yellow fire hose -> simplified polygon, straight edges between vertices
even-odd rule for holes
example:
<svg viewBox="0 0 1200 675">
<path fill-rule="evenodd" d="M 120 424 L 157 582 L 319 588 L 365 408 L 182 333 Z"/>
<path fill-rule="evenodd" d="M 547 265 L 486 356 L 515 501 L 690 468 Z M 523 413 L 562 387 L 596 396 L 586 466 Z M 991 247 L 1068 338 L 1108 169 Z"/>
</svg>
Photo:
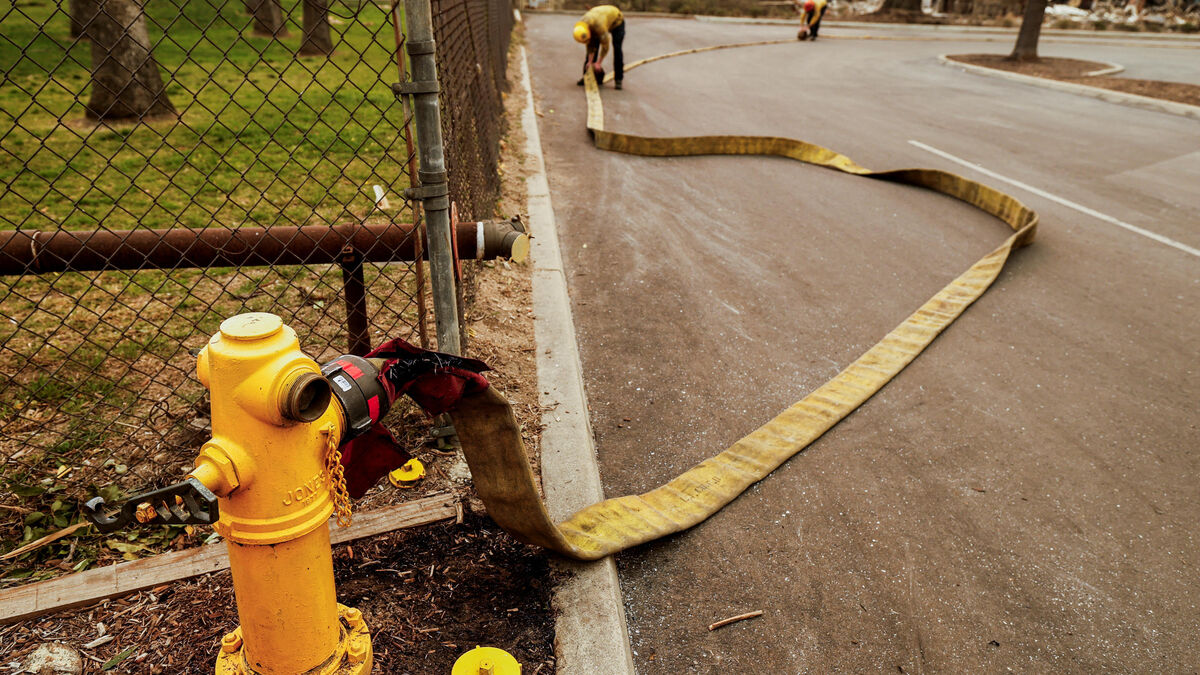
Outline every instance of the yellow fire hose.
<svg viewBox="0 0 1200 675">
<path fill-rule="evenodd" d="M 869 178 L 922 187 L 962 200 L 1000 219 L 1015 231 L 1005 242 L 963 272 L 841 373 L 727 449 L 648 493 L 605 500 L 581 510 L 560 524 L 552 523 L 542 501 L 521 440 L 520 430 L 507 401 L 492 389 L 464 398 L 452 415 L 477 489 L 493 519 L 522 542 L 539 545 L 575 559 L 592 560 L 686 529 L 703 521 L 827 431 L 872 396 L 905 367 L 993 283 L 1013 250 L 1033 241 L 1039 216 L 1010 195 L 954 174 L 934 169 L 869 170 L 835 151 L 794 139 L 756 136 L 644 137 L 605 131 L 599 88 L 590 71 L 586 76 L 589 130 L 598 149 L 647 156 L 732 155 L 767 155 L 780 156 Z M 721 46 L 677 52 L 633 63 L 626 70 L 665 57 L 719 49 L 778 43 L 788 40 Z"/>
</svg>

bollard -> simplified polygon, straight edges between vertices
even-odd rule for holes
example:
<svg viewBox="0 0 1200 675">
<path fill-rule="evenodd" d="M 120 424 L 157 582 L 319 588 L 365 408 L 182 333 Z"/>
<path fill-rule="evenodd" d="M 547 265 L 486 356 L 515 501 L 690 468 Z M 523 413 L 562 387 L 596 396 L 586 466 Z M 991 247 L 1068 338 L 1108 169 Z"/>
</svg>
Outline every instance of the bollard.
<svg viewBox="0 0 1200 675">
<path fill-rule="evenodd" d="M 219 675 L 369 674 L 373 658 L 369 632 L 360 611 L 336 603 L 328 519 L 345 496 L 337 450 L 346 425 L 340 405 L 331 405 L 331 390 L 317 363 L 301 352 L 295 332 L 273 314 L 251 313 L 228 318 L 198 355 L 197 376 L 211 393 L 212 439 L 204 444 L 189 477 L 197 480 L 219 498 L 219 519 L 214 526 L 227 543 L 241 627 L 224 636 L 214 671 Z"/>
</svg>

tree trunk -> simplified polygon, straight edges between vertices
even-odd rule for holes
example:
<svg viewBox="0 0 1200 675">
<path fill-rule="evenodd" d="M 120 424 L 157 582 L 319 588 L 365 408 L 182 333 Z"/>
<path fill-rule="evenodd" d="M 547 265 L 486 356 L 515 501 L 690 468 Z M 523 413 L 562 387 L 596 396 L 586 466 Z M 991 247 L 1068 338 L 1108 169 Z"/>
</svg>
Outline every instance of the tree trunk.
<svg viewBox="0 0 1200 675">
<path fill-rule="evenodd" d="M 285 20 L 279 0 L 245 0 L 246 13 L 254 17 L 254 24 L 253 33 L 262 37 L 282 38 L 288 35 Z"/>
<path fill-rule="evenodd" d="M 86 34 L 87 28 L 94 19 L 98 9 L 98 0 L 69 0 L 70 34 L 71 38 L 89 39 Z"/>
<path fill-rule="evenodd" d="M 303 41 L 299 50 L 300 55 L 328 55 L 333 53 L 333 46 L 329 24 L 326 0 L 303 0 Z"/>
<path fill-rule="evenodd" d="M 921 0 L 884 0 L 877 12 L 899 11 L 904 12 L 922 13 L 922 5 Z"/>
<path fill-rule="evenodd" d="M 97 0 L 99 11 L 86 30 L 91 42 L 92 80 L 91 98 L 86 106 L 87 117 L 98 120 L 138 119 L 176 113 L 167 96 L 157 63 L 153 57 L 143 9 L 138 0 Z"/>
<path fill-rule="evenodd" d="M 1022 23 L 1013 52 L 1009 55 L 1008 60 L 1017 61 L 1033 61 L 1038 59 L 1037 47 L 1046 7 L 1048 0 L 1026 0 L 1026 4 Z"/>
</svg>

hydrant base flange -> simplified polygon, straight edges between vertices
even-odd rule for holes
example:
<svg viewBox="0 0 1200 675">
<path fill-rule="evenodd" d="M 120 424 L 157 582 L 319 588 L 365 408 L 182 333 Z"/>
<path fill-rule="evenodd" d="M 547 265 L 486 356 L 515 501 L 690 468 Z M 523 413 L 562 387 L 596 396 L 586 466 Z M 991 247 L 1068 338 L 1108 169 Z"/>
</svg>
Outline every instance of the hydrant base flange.
<svg viewBox="0 0 1200 675">
<path fill-rule="evenodd" d="M 341 629 L 341 636 L 338 646 L 326 662 L 299 675 L 369 675 L 373 665 L 373 653 L 369 630 L 359 610 L 338 604 Z M 215 667 L 215 675 L 266 675 L 248 664 L 245 657 L 240 627 L 225 636 Z"/>
</svg>

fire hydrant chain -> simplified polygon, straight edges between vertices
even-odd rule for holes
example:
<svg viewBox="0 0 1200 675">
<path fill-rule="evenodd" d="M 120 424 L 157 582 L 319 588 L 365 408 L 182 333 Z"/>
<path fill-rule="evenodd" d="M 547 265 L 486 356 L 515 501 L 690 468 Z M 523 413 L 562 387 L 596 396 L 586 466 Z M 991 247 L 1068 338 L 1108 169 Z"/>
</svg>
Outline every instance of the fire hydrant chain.
<svg viewBox="0 0 1200 675">
<path fill-rule="evenodd" d="M 322 430 L 326 440 L 326 452 L 325 459 L 326 479 L 332 494 L 337 524 L 341 527 L 348 527 L 352 520 L 352 508 L 344 473 L 338 441 L 333 426 L 329 425 Z"/>
</svg>

